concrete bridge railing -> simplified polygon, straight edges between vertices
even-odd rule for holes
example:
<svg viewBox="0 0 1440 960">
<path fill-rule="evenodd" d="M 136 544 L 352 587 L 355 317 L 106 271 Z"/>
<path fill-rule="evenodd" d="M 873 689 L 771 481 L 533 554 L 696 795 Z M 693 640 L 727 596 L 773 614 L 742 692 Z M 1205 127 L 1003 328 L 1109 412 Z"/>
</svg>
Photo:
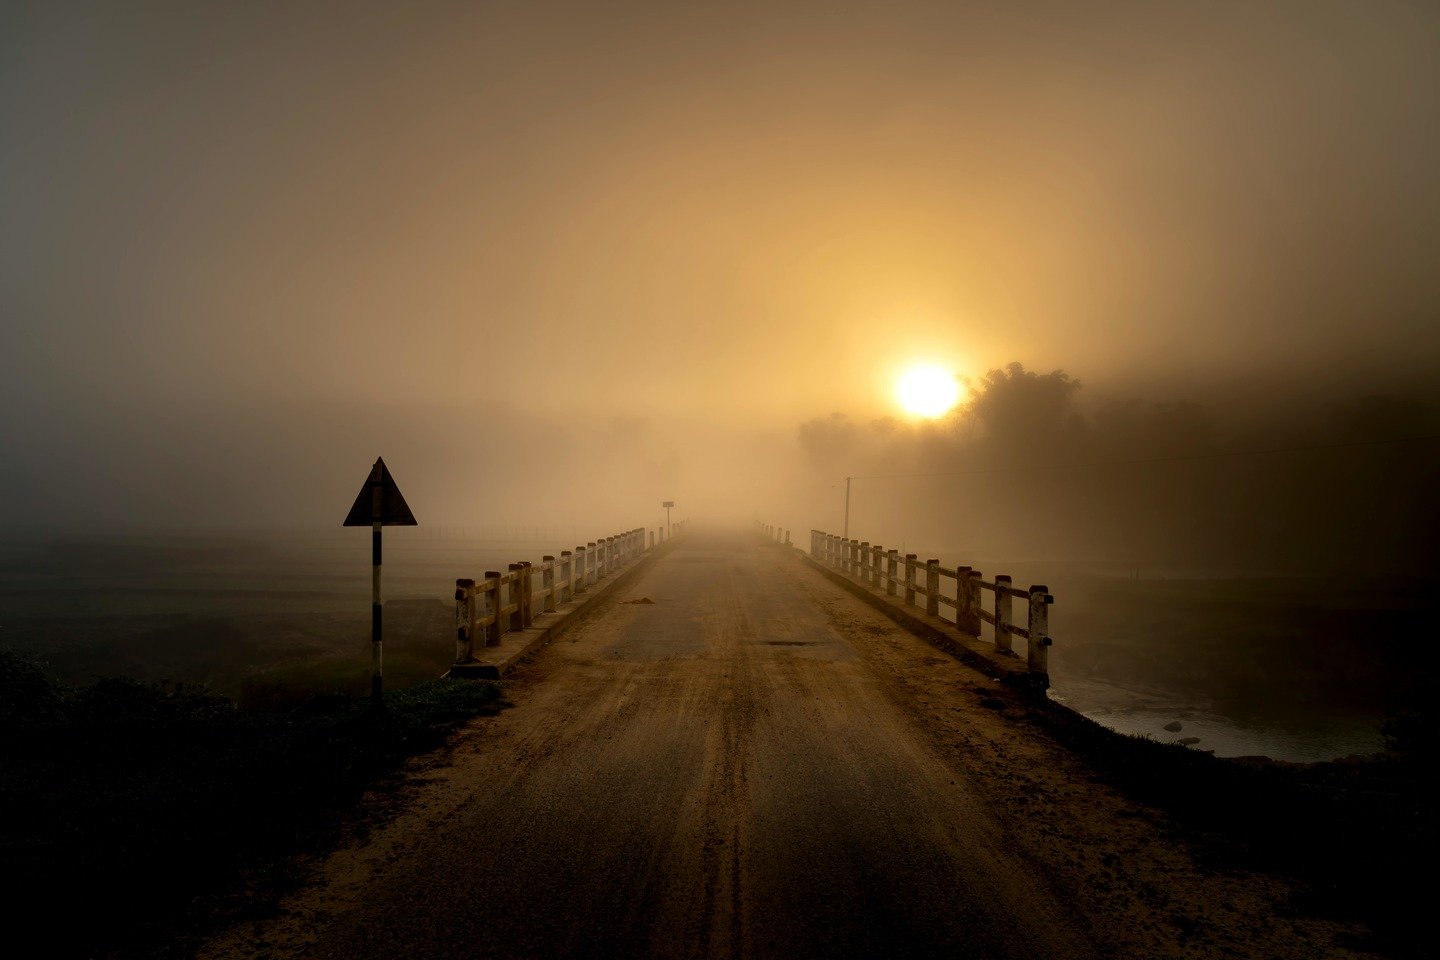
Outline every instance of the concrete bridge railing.
<svg viewBox="0 0 1440 960">
<path fill-rule="evenodd" d="M 558 605 L 577 600 L 599 581 L 616 572 L 683 530 L 683 523 L 676 523 L 668 535 L 664 528 L 648 531 L 640 527 L 562 552 L 559 558 L 547 554 L 538 566 L 528 561 L 509 563 L 507 572 L 487 571 L 483 579 L 460 578 L 456 579 L 456 665 L 474 663 L 476 646 L 496 647 L 504 633 L 529 629 L 539 614 L 556 612 Z"/>
<path fill-rule="evenodd" d="M 1026 640 L 1026 668 L 1043 682 L 1048 676 L 1048 649 L 1052 644 L 1048 622 L 1048 607 L 1055 601 L 1045 585 L 1030 585 L 1027 590 L 1014 587 L 1010 576 L 1002 574 L 989 581 L 970 566 L 942 567 L 938 559 L 919 561 L 916 554 L 899 555 L 898 551 L 812 529 L 810 556 L 867 586 L 884 590 L 886 595 L 909 607 L 922 608 L 928 616 L 941 618 L 940 607 L 953 608 L 956 628 L 978 639 L 982 621 L 993 625 L 995 653 L 1014 657 L 1013 637 Z M 1013 602 L 1016 598 L 1026 603 L 1026 626 L 1014 623 Z M 941 586 L 944 579 L 954 581 L 953 599 Z M 989 610 L 981 593 L 991 593 Z"/>
<path fill-rule="evenodd" d="M 776 525 L 758 522 L 762 535 L 767 538 L 786 545 L 791 545 L 790 530 L 782 528 Z"/>
</svg>

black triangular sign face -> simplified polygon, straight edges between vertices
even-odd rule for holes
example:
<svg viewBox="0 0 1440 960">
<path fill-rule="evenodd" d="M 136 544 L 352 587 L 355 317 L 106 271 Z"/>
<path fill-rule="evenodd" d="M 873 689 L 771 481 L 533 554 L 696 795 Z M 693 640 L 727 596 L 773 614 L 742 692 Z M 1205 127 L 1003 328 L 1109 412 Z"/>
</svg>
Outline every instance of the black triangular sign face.
<svg viewBox="0 0 1440 960">
<path fill-rule="evenodd" d="M 344 522 L 344 526 L 371 526 L 377 522 L 383 525 L 418 525 L 416 520 L 384 463 L 379 457 Z"/>
</svg>

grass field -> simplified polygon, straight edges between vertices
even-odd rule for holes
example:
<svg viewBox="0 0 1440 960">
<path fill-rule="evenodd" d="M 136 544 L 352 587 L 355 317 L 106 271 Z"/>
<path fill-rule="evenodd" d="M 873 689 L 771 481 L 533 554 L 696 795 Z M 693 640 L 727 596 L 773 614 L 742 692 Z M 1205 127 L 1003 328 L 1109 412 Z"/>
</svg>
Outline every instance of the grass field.
<svg viewBox="0 0 1440 960">
<path fill-rule="evenodd" d="M 112 676 L 205 685 L 212 692 L 232 698 L 282 697 L 295 692 L 360 692 L 368 689 L 370 664 L 370 555 L 368 531 L 344 531 L 342 535 L 259 539 L 221 538 L 134 538 L 122 540 L 7 543 L 0 546 L 0 645 L 38 661 L 50 676 L 72 684 Z M 438 677 L 453 660 L 453 592 L 455 579 L 569 549 L 553 543 L 425 539 L 387 531 L 384 571 L 386 676 L 388 685 L 400 687 Z"/>
</svg>

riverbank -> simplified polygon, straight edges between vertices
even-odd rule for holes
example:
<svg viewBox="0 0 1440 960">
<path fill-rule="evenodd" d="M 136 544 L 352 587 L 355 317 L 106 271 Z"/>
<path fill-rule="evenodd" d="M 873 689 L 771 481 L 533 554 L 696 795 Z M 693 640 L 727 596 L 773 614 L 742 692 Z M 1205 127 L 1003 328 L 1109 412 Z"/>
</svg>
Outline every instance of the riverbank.
<svg viewBox="0 0 1440 960">
<path fill-rule="evenodd" d="M 1433 956 L 1428 885 L 1414 880 L 1429 874 L 1437 852 L 1437 829 L 1433 812 L 1440 800 L 1436 774 L 1440 767 L 1440 717 L 1435 710 L 1398 715 L 1386 724 L 1385 750 L 1375 755 L 1312 763 L 1293 763 L 1262 757 L 1222 758 L 1181 745 L 1116 732 L 1059 704 L 1044 702 L 1017 711 L 1014 719 L 1040 727 L 1083 758 L 1099 775 L 1137 802 L 1166 810 L 1187 833 L 1192 848 L 1217 871 L 1242 866 L 1293 880 L 1301 893 L 1288 908 L 1331 918 L 1359 921 L 1373 931 L 1369 939 L 1345 945 L 1406 959 Z"/>
<path fill-rule="evenodd" d="M 1322 762 L 1346 757 L 1375 755 L 1384 750 L 1383 726 L 1387 715 L 1378 708 L 1360 709 L 1315 704 L 1306 709 L 1239 710 L 1196 693 L 1114 682 L 1094 676 L 1052 674 L 1048 697 L 1119 733 L 1147 737 L 1163 742 L 1177 742 L 1227 758 L 1259 756 L 1296 763 Z"/>
</svg>

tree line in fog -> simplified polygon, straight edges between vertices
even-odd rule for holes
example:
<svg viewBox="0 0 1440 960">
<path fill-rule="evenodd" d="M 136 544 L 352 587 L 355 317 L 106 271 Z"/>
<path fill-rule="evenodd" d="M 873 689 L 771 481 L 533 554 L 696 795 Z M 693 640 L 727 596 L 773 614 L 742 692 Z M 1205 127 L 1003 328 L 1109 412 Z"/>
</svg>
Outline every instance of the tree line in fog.
<svg viewBox="0 0 1440 960">
<path fill-rule="evenodd" d="M 1132 398 L 1090 399 L 1079 380 L 1060 370 L 1040 374 L 1015 363 L 969 383 L 969 399 L 942 419 L 914 423 L 887 417 L 862 424 L 838 412 L 802 423 L 798 437 L 815 477 L 853 477 L 852 533 L 881 542 L 922 538 L 927 547 L 964 549 L 969 556 L 1094 560 L 1230 568 L 1378 572 L 1433 571 L 1440 517 L 1435 493 L 1440 470 L 1440 418 L 1432 398 L 1380 391 L 1342 397 L 1269 400 L 1263 390 L 1239 407 L 1199 401 L 1155 402 Z"/>
</svg>

